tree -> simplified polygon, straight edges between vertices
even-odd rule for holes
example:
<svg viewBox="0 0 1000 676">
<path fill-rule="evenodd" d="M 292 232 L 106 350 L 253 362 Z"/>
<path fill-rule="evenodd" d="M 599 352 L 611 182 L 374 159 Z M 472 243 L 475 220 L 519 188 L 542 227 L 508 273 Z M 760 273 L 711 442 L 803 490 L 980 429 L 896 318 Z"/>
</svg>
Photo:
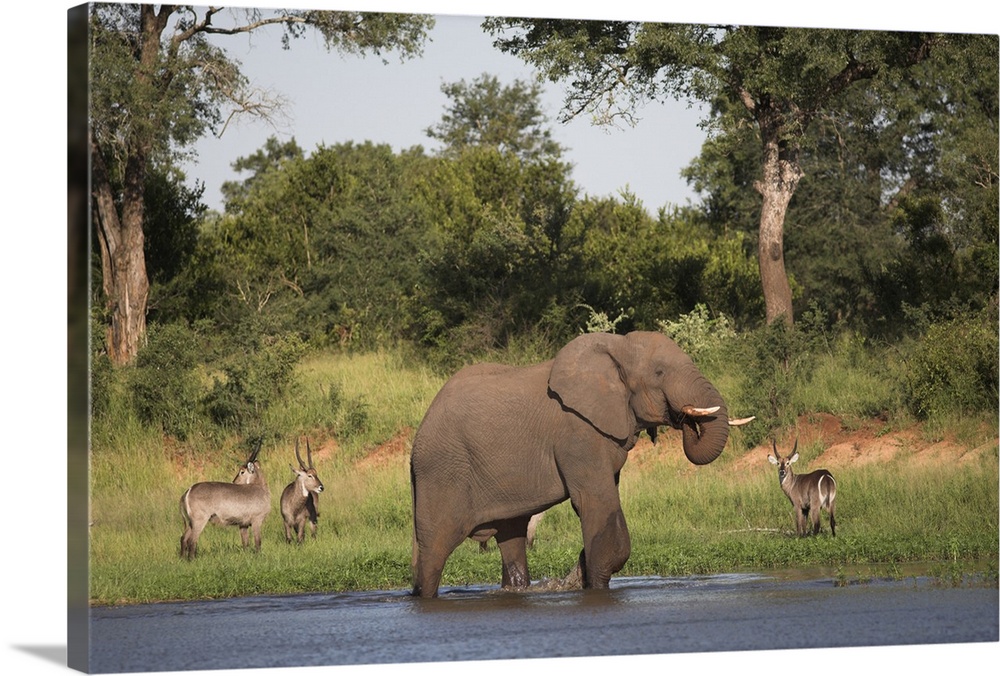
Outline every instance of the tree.
<svg viewBox="0 0 1000 676">
<path fill-rule="evenodd" d="M 281 103 L 256 94 L 234 60 L 209 41 L 209 37 L 253 32 L 269 25 L 281 26 L 284 47 L 311 27 L 322 34 L 327 48 L 350 54 L 397 50 L 403 58 L 419 54 L 424 37 L 434 21 L 430 16 L 329 11 L 280 11 L 266 17 L 256 8 L 225 14 L 223 8 L 165 5 L 93 4 L 90 11 L 92 96 L 91 111 L 92 212 L 101 251 L 102 284 L 110 319 L 106 337 L 108 354 L 115 364 L 130 363 L 144 340 L 149 289 L 143 228 L 146 217 L 145 183 L 151 169 L 191 143 L 207 130 L 224 125 L 223 110 L 229 107 L 230 115 L 247 114 L 265 118 L 273 115 Z"/>
<path fill-rule="evenodd" d="M 535 326 L 565 292 L 564 231 L 577 190 L 570 179 L 571 166 L 560 158 L 564 149 L 553 140 L 540 104 L 541 87 L 518 81 L 503 87 L 496 78 L 486 73 L 469 84 L 463 81 L 441 86 L 450 101 L 438 124 L 427 129 L 427 135 L 446 144 L 430 166 L 430 174 L 423 182 L 423 199 L 434 229 L 423 267 L 432 283 L 422 290 L 421 313 L 415 325 L 424 343 L 456 345 L 458 350 L 479 353 L 504 345 L 514 333 Z"/>
<path fill-rule="evenodd" d="M 492 146 L 503 152 L 513 153 L 523 160 L 534 160 L 544 157 L 559 157 L 563 149 L 551 136 L 551 131 L 547 126 L 547 119 L 540 106 L 541 87 L 537 82 L 529 85 L 518 79 L 509 86 L 502 86 L 496 76 L 485 74 L 468 84 L 464 81 L 442 85 L 441 90 L 451 101 L 440 122 L 426 130 L 428 136 L 443 143 L 445 153 L 455 154 L 470 146 Z"/>
<path fill-rule="evenodd" d="M 915 323 L 903 320 L 908 308 L 923 307 L 933 315 L 946 317 L 962 308 L 975 310 L 987 304 L 997 289 L 997 37 L 984 35 L 949 36 L 935 47 L 933 56 L 907 70 L 903 76 L 871 88 L 855 88 L 841 96 L 838 107 L 820 115 L 805 133 L 799 150 L 804 175 L 788 208 L 785 223 L 787 260 L 796 290 L 795 311 L 817 310 L 828 323 L 845 322 L 855 329 L 893 336 Z M 743 230 L 754 236 L 760 213 L 752 191 L 759 149 L 752 138 L 729 135 L 710 138 L 684 174 L 702 197 L 701 208 L 716 231 Z M 722 111 L 712 110 L 712 118 L 725 116 Z"/>
<path fill-rule="evenodd" d="M 540 68 L 552 81 L 568 80 L 563 119 L 590 112 L 599 123 L 611 123 L 620 118 L 634 124 L 637 104 L 667 96 L 682 97 L 712 104 L 723 114 L 716 120 L 725 135 L 755 132 L 761 150 L 754 187 L 761 196 L 758 245 L 758 261 L 768 324 L 778 319 L 793 322 L 792 296 L 784 261 L 784 220 L 787 207 L 804 173 L 800 161 L 801 144 L 808 129 L 821 115 L 838 107 L 843 96 L 865 82 L 872 87 L 897 79 L 909 68 L 929 57 L 932 47 L 946 40 L 945 36 L 917 33 L 713 25 L 697 25 L 533 19 L 489 18 L 483 27 L 497 37 L 494 44 Z"/>
<path fill-rule="evenodd" d="M 265 146 L 249 156 L 239 158 L 230 165 L 238 173 L 251 172 L 249 177 L 241 182 L 227 181 L 222 184 L 221 191 L 224 197 L 227 212 L 239 211 L 242 203 L 257 182 L 263 178 L 269 171 L 280 169 L 285 162 L 303 159 L 304 153 L 293 138 L 283 144 L 274 136 L 267 138 Z"/>
</svg>

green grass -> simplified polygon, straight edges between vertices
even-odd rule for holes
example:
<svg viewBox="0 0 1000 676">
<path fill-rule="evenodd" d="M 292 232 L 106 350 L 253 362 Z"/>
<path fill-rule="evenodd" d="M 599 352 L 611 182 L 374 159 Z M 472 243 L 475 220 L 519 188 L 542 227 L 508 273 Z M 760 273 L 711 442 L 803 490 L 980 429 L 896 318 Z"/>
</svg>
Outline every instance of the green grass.
<svg viewBox="0 0 1000 676">
<path fill-rule="evenodd" d="M 243 551 L 237 529 L 208 526 L 199 543 L 199 558 L 189 563 L 178 557 L 182 527 L 178 502 L 186 487 L 199 480 L 230 480 L 241 457 L 237 440 L 193 435 L 182 444 L 144 426 L 115 406 L 93 424 L 91 472 L 91 600 L 97 604 L 369 589 L 408 589 L 410 582 L 411 512 L 407 457 L 409 439 L 444 379 L 427 369 L 412 366 L 399 354 L 390 351 L 364 355 L 317 355 L 301 362 L 288 401 L 268 411 L 269 427 L 288 431 L 287 441 L 264 449 L 273 507 L 264 527 L 262 552 Z M 940 565 L 943 579 L 982 561 L 992 562 L 992 580 L 995 585 L 998 548 L 998 465 L 996 451 L 973 463 L 916 468 L 894 462 L 838 470 L 838 536 L 831 539 L 826 518 L 819 538 L 796 539 L 790 506 L 766 461 L 750 470 L 739 470 L 733 459 L 742 449 L 729 449 L 718 461 L 703 467 L 690 466 L 678 449 L 675 432 L 665 432 L 660 444 L 639 461 L 629 461 L 622 473 L 620 490 L 632 540 L 632 555 L 620 575 L 681 575 L 822 565 L 834 571 L 922 562 Z M 324 440 L 337 439 L 339 451 L 315 464 L 327 488 L 320 500 L 319 537 L 300 546 L 286 544 L 278 505 L 281 488 L 291 480 L 292 438 L 308 433 L 315 451 Z M 536 547 L 528 552 L 533 579 L 562 577 L 571 569 L 580 550 L 579 521 L 566 502 L 551 509 L 539 526 Z M 495 547 L 483 555 L 471 540 L 457 548 L 444 570 L 443 585 L 499 583 L 500 561 Z M 377 445 L 395 438 L 400 445 L 390 458 L 371 457 Z M 835 396 L 846 400 L 843 413 L 860 410 L 849 402 L 849 386 Z M 974 438 L 978 446 L 996 430 L 988 424 Z M 805 460 L 820 449 L 801 448 Z"/>
</svg>

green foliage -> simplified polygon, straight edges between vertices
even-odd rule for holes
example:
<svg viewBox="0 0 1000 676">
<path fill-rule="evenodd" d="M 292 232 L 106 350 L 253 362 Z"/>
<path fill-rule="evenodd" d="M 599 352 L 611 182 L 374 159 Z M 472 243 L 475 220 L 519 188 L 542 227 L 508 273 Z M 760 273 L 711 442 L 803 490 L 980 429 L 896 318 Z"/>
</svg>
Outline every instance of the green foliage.
<svg viewBox="0 0 1000 676">
<path fill-rule="evenodd" d="M 568 166 L 555 161 L 524 162 L 515 156 L 487 147 L 467 148 L 454 159 L 439 158 L 422 184 L 422 198 L 434 230 L 424 269 L 427 279 L 414 301 L 420 309 L 413 324 L 415 335 L 423 344 L 458 354 L 480 353 L 506 345 L 514 333 L 534 328 L 551 316 L 550 310 L 573 296 L 572 286 L 567 283 L 571 271 L 565 249 L 564 227 L 576 192 L 568 178 Z"/>
<path fill-rule="evenodd" d="M 718 350 L 725 344 L 733 340 L 737 336 L 730 322 L 724 314 L 714 318 L 710 317 L 706 305 L 698 304 L 692 312 L 680 316 L 677 320 L 658 321 L 659 329 L 671 338 L 696 362 L 706 350 Z"/>
<path fill-rule="evenodd" d="M 147 175 L 144 190 L 146 209 L 143 226 L 147 273 L 151 284 L 166 284 L 180 274 L 189 263 L 196 249 L 198 237 L 198 221 L 206 209 L 200 202 L 205 188 L 202 184 L 192 190 L 185 187 L 183 174 L 174 169 L 158 167 Z"/>
<path fill-rule="evenodd" d="M 835 339 L 833 344 L 823 349 L 818 348 L 808 371 L 800 376 L 795 395 L 796 407 L 801 412 L 825 412 L 850 420 L 906 418 L 902 403 L 903 394 L 899 389 L 899 366 L 890 349 L 869 343 L 856 335 L 844 334 Z"/>
<path fill-rule="evenodd" d="M 997 287 L 997 209 L 996 36 L 941 36 L 929 58 L 898 77 L 879 79 L 874 87 L 846 89 L 835 107 L 811 121 L 800 142 L 800 163 L 804 173 L 785 217 L 785 261 L 797 287 L 795 298 L 796 317 L 812 307 L 829 327 L 840 323 L 869 336 L 897 340 L 909 331 L 908 308 L 924 308 L 940 319 L 989 305 Z M 710 123 L 722 131 L 709 139 L 685 174 L 702 198 L 701 207 L 713 228 L 744 230 L 752 239 L 759 220 L 760 202 L 754 186 L 759 177 L 760 144 L 746 125 L 741 129 L 726 122 L 741 113 L 739 103 L 716 101 Z M 871 41 L 866 50 L 878 49 L 885 35 L 850 35 L 850 39 Z"/>
<path fill-rule="evenodd" d="M 349 398 L 345 396 L 342 385 L 333 382 L 328 389 L 327 399 L 331 415 L 331 424 L 340 439 L 348 439 L 366 431 L 369 424 L 369 416 L 368 405 L 360 398 Z"/>
<path fill-rule="evenodd" d="M 406 364 L 406 353 L 354 355 L 331 352 L 309 356 L 296 367 L 295 383 L 266 415 L 294 416 L 315 406 L 343 410 L 364 393 L 370 422 L 356 451 L 319 442 L 329 423 L 310 424 L 285 417 L 281 428 L 312 437 L 314 460 L 327 488 L 322 499 L 318 538 L 298 547 L 286 546 L 277 504 L 292 449 L 290 438 L 265 443 L 262 457 L 272 493 L 273 511 L 264 524 L 262 553 L 242 551 L 236 529 L 211 526 L 203 533 L 198 559 L 189 563 L 178 561 L 177 498 L 194 481 L 231 479 L 242 449 L 231 437 L 219 444 L 194 437 L 183 444 L 165 443 L 161 429 L 131 420 L 100 417 L 94 420 L 91 496 L 91 596 L 94 603 L 124 603 L 266 594 L 409 588 L 412 510 L 405 445 L 443 380 Z M 686 575 L 818 565 L 832 569 L 859 566 L 907 570 L 906 563 L 938 561 L 971 566 L 997 557 L 997 468 L 995 452 L 978 462 L 928 467 L 883 463 L 838 469 L 838 537 L 795 538 L 789 506 L 766 459 L 735 473 L 726 462 L 730 452 L 711 465 L 693 469 L 677 448 L 661 443 L 625 464 L 619 489 L 633 543 L 632 555 L 620 575 Z M 528 560 L 533 579 L 562 577 L 573 567 L 581 547 L 580 522 L 567 501 L 548 511 Z M 444 584 L 498 584 L 501 564 L 495 548 L 484 556 L 472 542 L 460 545 L 445 566 Z M 398 453 L 381 457 L 365 452 L 393 438 Z M 818 449 L 800 446 L 806 463 Z M 316 383 L 338 383 L 336 397 L 331 387 L 317 388 Z M 400 425 L 410 428 L 398 443 Z"/>
<path fill-rule="evenodd" d="M 540 107 L 541 86 L 538 82 L 529 85 L 517 79 L 510 86 L 502 86 L 496 76 L 484 74 L 469 84 L 464 81 L 442 85 L 441 90 L 451 101 L 440 123 L 426 130 L 427 136 L 444 143 L 444 154 L 459 154 L 468 147 L 492 147 L 504 154 L 512 154 L 526 161 L 558 157 L 562 152 L 561 146 L 551 138 L 551 130 L 546 127 L 546 118 Z"/>
<path fill-rule="evenodd" d="M 373 347 L 403 335 L 408 328 L 411 299 L 420 284 L 420 258 L 414 253 L 426 248 L 428 225 L 414 186 L 421 180 L 427 160 L 419 149 L 397 155 L 386 145 L 350 143 L 318 148 L 308 158 L 280 147 L 268 148 L 268 157 L 243 158 L 240 165 L 257 171 L 240 186 L 230 186 L 235 212 L 220 222 L 213 236 L 231 288 L 250 306 L 279 316 L 286 325 L 295 326 L 312 344 Z"/>
<path fill-rule="evenodd" d="M 214 384 L 205 397 L 205 409 L 214 423 L 228 429 L 245 434 L 261 429 L 263 413 L 279 400 L 291 385 L 294 368 L 305 348 L 302 342 L 296 334 L 268 334 L 252 322 L 247 322 L 227 342 L 223 356 L 215 366 L 222 373 L 214 378 Z"/>
<path fill-rule="evenodd" d="M 757 323 L 763 310 L 759 274 L 754 258 L 747 251 L 743 234 L 716 236 L 690 211 L 661 212 L 654 221 L 632 195 L 625 194 L 621 202 L 612 199 L 586 200 L 575 208 L 568 229 L 583 241 L 579 271 L 582 278 L 582 294 L 587 304 L 601 313 L 613 308 L 626 317 L 621 330 L 644 329 L 655 330 L 658 321 L 690 312 L 700 303 L 719 313 L 732 317 L 737 325 Z"/>
<path fill-rule="evenodd" d="M 226 202 L 226 211 L 232 213 L 241 212 L 243 201 L 251 194 L 255 184 L 270 172 L 280 170 L 285 162 L 304 159 L 304 152 L 293 138 L 283 143 L 273 136 L 266 140 L 264 146 L 248 156 L 237 158 L 231 165 L 236 173 L 251 172 L 243 182 L 229 181 L 223 183 L 221 190 Z"/>
<path fill-rule="evenodd" d="M 426 14 L 414 14 L 344 11 L 306 10 L 288 13 L 304 20 L 305 27 L 292 21 L 285 22 L 286 33 L 283 42 L 287 48 L 290 38 L 300 38 L 307 26 L 311 26 L 321 33 L 329 50 L 336 50 L 345 54 L 366 55 L 370 52 L 380 56 L 385 51 L 396 51 L 401 59 L 413 58 L 422 54 L 424 40 L 435 23 L 434 16 Z"/>
<path fill-rule="evenodd" d="M 199 385 L 195 370 L 198 347 L 195 335 L 187 326 L 180 324 L 154 325 L 148 332 L 148 343 L 138 354 L 134 366 L 128 373 L 128 387 L 135 412 L 141 421 L 160 425 L 165 433 L 184 440 L 195 425 L 198 417 Z"/>
<path fill-rule="evenodd" d="M 931 325 L 924 336 L 913 346 L 908 363 L 906 386 L 906 401 L 912 413 L 921 419 L 956 413 L 963 414 L 997 411 L 1000 404 L 998 400 L 998 334 L 995 322 L 987 322 L 984 317 L 972 316 L 966 319 L 956 319 Z"/>
<path fill-rule="evenodd" d="M 605 312 L 597 311 L 585 304 L 580 304 L 581 308 L 588 310 L 589 314 L 586 324 L 583 330 L 584 333 L 595 333 L 599 332 L 610 333 L 615 333 L 618 325 L 626 318 L 624 313 L 620 313 L 613 321 Z"/>
<path fill-rule="evenodd" d="M 796 379 L 804 375 L 810 368 L 810 354 L 805 350 L 801 335 L 783 322 L 776 322 L 740 336 L 733 353 L 733 362 L 739 364 L 740 382 L 739 388 L 727 403 L 730 408 L 744 414 L 758 416 L 754 425 L 746 430 L 747 446 L 753 446 L 763 442 L 773 430 L 793 425 L 799 412 L 794 397 Z"/>
</svg>

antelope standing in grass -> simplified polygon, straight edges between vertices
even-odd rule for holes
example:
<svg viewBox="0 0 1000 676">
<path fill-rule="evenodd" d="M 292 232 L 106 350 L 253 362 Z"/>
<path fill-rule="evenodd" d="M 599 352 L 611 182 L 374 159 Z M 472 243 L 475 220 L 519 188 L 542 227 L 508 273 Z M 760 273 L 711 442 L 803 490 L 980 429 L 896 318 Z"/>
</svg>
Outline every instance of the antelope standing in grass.
<svg viewBox="0 0 1000 676">
<path fill-rule="evenodd" d="M 297 535 L 297 542 L 303 543 L 306 523 L 309 522 L 312 538 L 316 537 L 318 513 L 318 494 L 323 491 L 324 487 L 313 465 L 308 439 L 306 440 L 307 452 L 307 462 L 303 463 L 299 451 L 298 439 L 296 439 L 295 454 L 300 468 L 290 467 L 297 476 L 282 492 L 280 503 L 287 542 L 291 543 L 293 530 Z"/>
<path fill-rule="evenodd" d="M 210 481 L 193 484 L 181 497 L 180 506 L 186 527 L 181 539 L 180 554 L 182 558 L 193 559 L 196 554 L 198 537 L 209 522 L 220 525 L 234 525 L 239 527 L 244 549 L 249 545 L 249 528 L 253 530 L 255 550 L 259 552 L 261 545 L 261 526 L 271 507 L 270 491 L 260 464 L 257 460 L 260 449 L 260 441 L 248 459 L 241 467 L 231 483 Z"/>
<path fill-rule="evenodd" d="M 527 525 L 526 546 L 529 549 L 533 548 L 537 526 L 544 515 L 544 512 L 540 512 L 531 516 Z M 480 541 L 480 552 L 483 553 L 489 551 L 489 539 Z"/>
<path fill-rule="evenodd" d="M 836 482 L 833 476 L 828 470 L 820 469 L 807 474 L 795 475 L 790 465 L 798 459 L 797 438 L 791 455 L 783 459 L 777 450 L 776 443 L 772 440 L 774 452 L 767 459 L 777 467 L 780 486 L 793 505 L 796 521 L 796 531 L 799 536 L 808 535 L 807 519 L 811 520 L 813 535 L 818 534 L 820 527 L 821 508 L 828 511 L 830 522 L 831 534 L 835 537 L 835 512 Z"/>
</svg>

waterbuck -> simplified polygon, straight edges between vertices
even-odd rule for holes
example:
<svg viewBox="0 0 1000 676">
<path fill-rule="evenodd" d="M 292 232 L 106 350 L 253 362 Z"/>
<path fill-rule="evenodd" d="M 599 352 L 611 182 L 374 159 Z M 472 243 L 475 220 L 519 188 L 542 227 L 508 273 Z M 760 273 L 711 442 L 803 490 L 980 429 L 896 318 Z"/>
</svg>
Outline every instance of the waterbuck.
<svg viewBox="0 0 1000 676">
<path fill-rule="evenodd" d="M 257 459 L 260 449 L 260 441 L 248 459 L 241 467 L 231 483 L 210 481 L 193 484 L 181 497 L 180 506 L 186 527 L 181 539 L 180 554 L 182 558 L 192 559 L 196 554 L 198 537 L 209 522 L 220 525 L 234 525 L 239 527 L 244 549 L 248 546 L 249 528 L 253 529 L 255 552 L 261 549 L 261 526 L 271 507 L 270 492 L 260 464 Z"/>
<path fill-rule="evenodd" d="M 545 512 L 540 512 L 531 516 L 527 525 L 526 542 L 526 547 L 529 549 L 533 548 L 537 526 L 543 517 Z M 480 540 L 480 552 L 483 553 L 489 551 L 489 539 Z"/>
<path fill-rule="evenodd" d="M 297 535 L 297 543 L 303 543 L 306 523 L 309 522 L 312 538 L 316 537 L 318 513 L 318 494 L 323 491 L 324 487 L 313 465 L 308 439 L 306 440 L 307 452 L 307 463 L 303 463 L 299 453 L 298 439 L 296 439 L 295 453 L 299 468 L 289 465 L 297 477 L 285 487 L 281 495 L 280 504 L 287 542 L 291 543 L 293 530 Z"/>
<path fill-rule="evenodd" d="M 777 449 L 776 442 L 772 439 L 773 455 L 768 455 L 768 460 L 778 467 L 779 483 L 783 491 L 792 503 L 795 514 L 797 535 L 808 535 L 807 518 L 811 519 L 813 535 L 818 534 L 820 527 L 821 509 L 826 509 L 829 514 L 831 533 L 835 537 L 835 512 L 836 482 L 829 470 L 821 469 L 802 475 L 795 475 L 790 465 L 798 459 L 797 438 L 791 454 L 788 458 L 782 458 Z"/>
</svg>

